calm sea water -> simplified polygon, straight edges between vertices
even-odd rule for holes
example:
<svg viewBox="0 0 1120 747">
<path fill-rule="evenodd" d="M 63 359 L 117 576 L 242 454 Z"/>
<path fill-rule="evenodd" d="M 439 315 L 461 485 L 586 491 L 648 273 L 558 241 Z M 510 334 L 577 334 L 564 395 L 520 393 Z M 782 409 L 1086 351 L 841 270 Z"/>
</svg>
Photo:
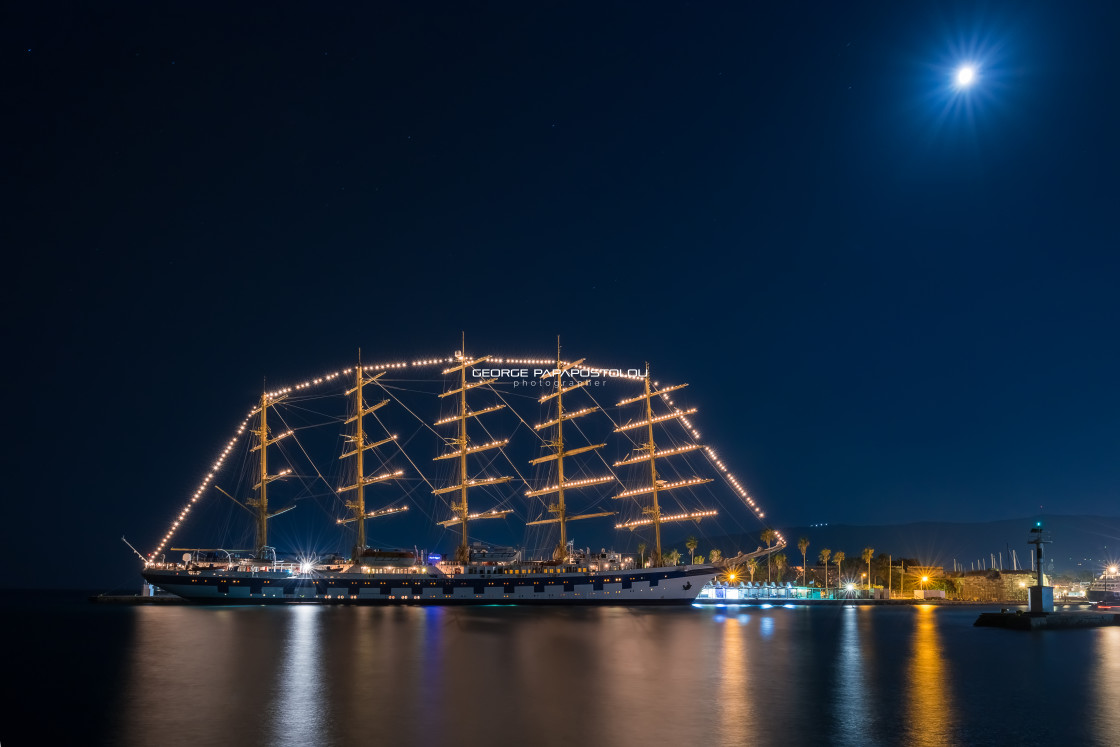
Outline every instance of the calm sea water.
<svg viewBox="0 0 1120 747">
<path fill-rule="evenodd" d="M 0 744 L 214 745 L 338 745 L 388 743 L 407 745 L 950 745 L 1115 745 L 1120 743 L 1120 628 L 1029 633 L 972 628 L 977 608 L 899 607 L 825 607 L 714 609 L 538 608 L 124 607 L 86 604 L 79 597 L 7 597 L 0 610 L 6 647 Z"/>
</svg>

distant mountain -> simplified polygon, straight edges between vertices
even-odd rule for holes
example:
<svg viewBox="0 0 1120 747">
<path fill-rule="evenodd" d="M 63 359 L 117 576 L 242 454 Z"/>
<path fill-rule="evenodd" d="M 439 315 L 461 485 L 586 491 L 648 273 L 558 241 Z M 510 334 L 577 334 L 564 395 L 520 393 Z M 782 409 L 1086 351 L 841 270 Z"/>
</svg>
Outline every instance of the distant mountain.
<svg viewBox="0 0 1120 747">
<path fill-rule="evenodd" d="M 843 550 L 848 557 L 858 557 L 865 546 L 900 558 L 913 558 L 924 564 L 943 566 L 948 570 L 952 569 L 954 560 L 966 569 L 983 566 L 990 567 L 994 555 L 996 567 L 1002 562 L 1004 568 L 1012 568 L 1011 550 L 1017 555 L 1019 567 L 1029 569 L 1032 546 L 1027 544 L 1028 534 L 1037 521 L 1042 521 L 1044 529 L 1052 534 L 1053 543 L 1045 546 L 1047 562 L 1053 561 L 1056 572 L 1087 570 L 1098 572 L 1104 565 L 1120 561 L 1120 517 L 1045 515 L 1033 517 L 978 523 L 924 522 L 906 524 L 865 526 L 836 524 L 801 527 L 776 527 L 790 544 L 785 551 L 791 565 L 802 564 L 797 542 L 801 536 L 809 538 L 808 562 L 815 563 L 820 549 Z M 734 553 L 736 549 L 750 551 L 761 545 L 758 534 L 722 536 L 705 542 L 698 550 L 702 555 L 711 546 L 720 548 L 725 555 Z"/>
</svg>

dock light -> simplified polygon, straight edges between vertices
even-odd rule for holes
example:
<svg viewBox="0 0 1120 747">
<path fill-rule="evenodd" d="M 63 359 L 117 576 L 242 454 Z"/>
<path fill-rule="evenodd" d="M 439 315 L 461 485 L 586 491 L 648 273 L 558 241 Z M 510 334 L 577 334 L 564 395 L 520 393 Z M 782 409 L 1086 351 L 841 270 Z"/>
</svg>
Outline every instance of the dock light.
<svg viewBox="0 0 1120 747">
<path fill-rule="evenodd" d="M 731 573 L 730 575 L 729 573 L 729 579 L 730 581 L 734 581 L 736 577 L 736 575 L 735 573 Z"/>
<path fill-rule="evenodd" d="M 852 583 L 848 583 L 846 586 L 846 590 L 850 592 L 854 590 L 854 586 Z"/>
<path fill-rule="evenodd" d="M 959 68 L 956 73 L 956 82 L 958 87 L 965 88 L 969 86 L 975 81 L 976 71 L 974 67 L 966 65 Z"/>
</svg>

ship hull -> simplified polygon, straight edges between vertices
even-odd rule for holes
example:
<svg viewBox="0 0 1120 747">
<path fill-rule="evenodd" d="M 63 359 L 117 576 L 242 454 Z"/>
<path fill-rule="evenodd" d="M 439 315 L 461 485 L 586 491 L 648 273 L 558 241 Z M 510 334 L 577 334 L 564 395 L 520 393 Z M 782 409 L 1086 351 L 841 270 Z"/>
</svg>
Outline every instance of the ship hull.
<svg viewBox="0 0 1120 747">
<path fill-rule="evenodd" d="M 1100 607 L 1115 607 L 1120 606 L 1120 577 L 1115 568 L 1111 568 L 1091 583 L 1086 595 L 1087 600 L 1096 604 Z"/>
<path fill-rule="evenodd" d="M 667 605 L 692 603 L 703 586 L 713 580 L 717 571 L 707 565 L 627 571 L 560 574 L 462 574 L 450 576 L 423 574 L 356 574 L 334 573 L 294 576 L 281 573 L 167 570 L 149 570 L 142 573 L 144 579 L 166 591 L 195 603 L 232 605 L 287 604 L 434 605 L 482 605 L 505 604 L 528 605 Z"/>
<path fill-rule="evenodd" d="M 1091 588 L 1086 595 L 1087 600 L 1102 606 L 1115 607 L 1120 605 L 1120 591 L 1112 590 L 1095 590 Z"/>
</svg>

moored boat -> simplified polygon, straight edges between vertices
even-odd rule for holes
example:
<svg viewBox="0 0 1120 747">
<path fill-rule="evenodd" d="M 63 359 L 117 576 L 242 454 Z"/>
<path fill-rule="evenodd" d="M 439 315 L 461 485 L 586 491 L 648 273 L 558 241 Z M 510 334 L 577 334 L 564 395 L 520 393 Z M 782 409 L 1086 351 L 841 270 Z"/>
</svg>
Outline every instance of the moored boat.
<svg viewBox="0 0 1120 747">
<path fill-rule="evenodd" d="M 1086 593 L 1086 599 L 1101 608 L 1120 607 L 1120 566 L 1111 565 L 1101 575 L 1091 583 Z"/>
</svg>

